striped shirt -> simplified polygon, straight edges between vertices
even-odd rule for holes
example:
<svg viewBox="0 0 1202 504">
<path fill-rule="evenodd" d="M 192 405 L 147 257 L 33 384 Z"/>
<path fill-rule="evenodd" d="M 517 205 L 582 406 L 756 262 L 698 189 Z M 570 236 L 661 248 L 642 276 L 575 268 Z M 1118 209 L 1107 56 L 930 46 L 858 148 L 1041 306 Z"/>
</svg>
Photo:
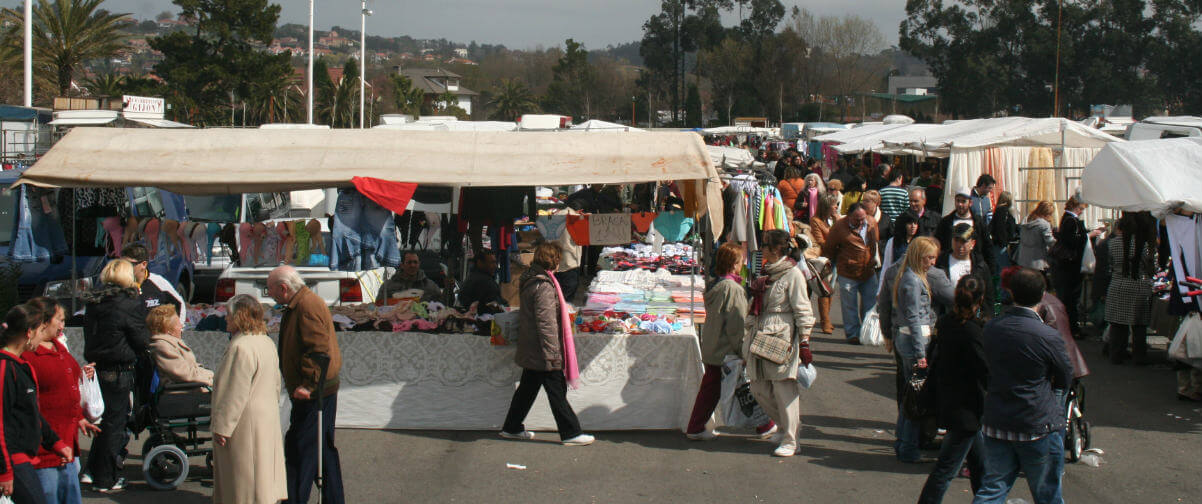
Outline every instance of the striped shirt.
<svg viewBox="0 0 1202 504">
<path fill-rule="evenodd" d="M 879 190 L 881 197 L 880 209 L 894 221 L 909 208 L 909 191 L 903 187 L 893 186 L 887 186 Z"/>
</svg>

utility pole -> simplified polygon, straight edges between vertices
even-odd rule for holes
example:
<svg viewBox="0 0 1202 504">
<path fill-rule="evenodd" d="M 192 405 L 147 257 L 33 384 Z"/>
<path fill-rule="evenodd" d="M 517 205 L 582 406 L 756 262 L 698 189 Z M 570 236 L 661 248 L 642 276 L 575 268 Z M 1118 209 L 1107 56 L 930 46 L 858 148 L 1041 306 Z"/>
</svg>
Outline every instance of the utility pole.
<svg viewBox="0 0 1202 504">
<path fill-rule="evenodd" d="M 309 50 L 308 58 L 307 81 L 306 91 L 307 101 L 307 124 L 313 124 L 313 120 L 314 70 L 314 0 L 310 0 L 309 3 L 308 52 Z"/>
<path fill-rule="evenodd" d="M 24 28 L 23 26 L 24 37 L 24 107 L 32 107 L 33 100 L 32 43 L 32 29 L 33 17 L 32 12 L 33 0 L 25 0 L 24 7 Z"/>
<path fill-rule="evenodd" d="M 1054 98 L 1053 117 L 1060 117 L 1059 108 L 1060 104 L 1059 95 L 1059 72 L 1060 66 L 1062 9 L 1063 0 L 1058 0 L 1057 32 L 1057 41 L 1056 58 L 1054 84 Z"/>
</svg>

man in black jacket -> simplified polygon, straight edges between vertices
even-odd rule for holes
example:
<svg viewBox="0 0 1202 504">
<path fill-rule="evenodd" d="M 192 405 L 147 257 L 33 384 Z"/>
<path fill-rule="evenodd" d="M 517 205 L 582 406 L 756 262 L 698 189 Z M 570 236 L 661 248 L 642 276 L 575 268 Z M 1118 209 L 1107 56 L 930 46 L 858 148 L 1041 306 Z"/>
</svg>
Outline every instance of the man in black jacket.
<svg viewBox="0 0 1202 504">
<path fill-rule="evenodd" d="M 976 248 L 977 242 L 976 237 L 978 233 L 973 227 L 965 223 L 960 223 L 953 228 L 952 247 L 948 250 L 942 251 L 935 266 L 945 272 L 953 285 L 957 285 L 963 276 L 976 276 L 985 285 L 984 298 L 980 308 L 984 319 L 991 318 L 994 314 L 996 303 L 994 284 L 986 262 L 981 252 Z"/>
<path fill-rule="evenodd" d="M 984 217 L 973 213 L 972 208 L 971 192 L 966 187 L 957 191 L 954 210 L 943 218 L 939 223 L 935 237 L 939 241 L 942 253 L 951 250 L 953 246 L 952 240 L 954 227 L 958 224 L 963 223 L 970 225 L 974 230 L 981 230 L 976 235 L 976 248 L 982 256 L 988 268 L 988 278 L 1001 273 L 995 264 L 996 259 L 991 238 L 988 233 L 988 225 Z"/>
<path fill-rule="evenodd" d="M 1025 473 L 1035 504 L 1061 503 L 1061 476 L 1064 460 L 1062 455 L 1065 414 L 1061 392 L 1070 385 L 1073 369 L 1063 339 L 1055 329 L 1044 324 L 1034 309 L 1044 295 L 1044 280 L 1041 272 L 1028 268 L 1023 268 L 1011 277 L 1009 286 L 1016 305 L 984 326 L 984 348 L 990 376 L 982 420 L 986 451 L 986 473 L 973 502 L 1001 502 L 1005 500 L 1020 469 Z"/>
<path fill-rule="evenodd" d="M 940 221 L 940 217 L 936 212 L 928 210 L 926 206 L 927 200 L 926 193 L 924 189 L 920 187 L 912 187 L 909 192 L 909 208 L 919 216 L 918 222 L 919 226 L 918 231 L 916 236 L 922 236 L 935 237 Z M 894 229 L 893 236 L 906 236 L 906 231 L 903 229 Z"/>
</svg>

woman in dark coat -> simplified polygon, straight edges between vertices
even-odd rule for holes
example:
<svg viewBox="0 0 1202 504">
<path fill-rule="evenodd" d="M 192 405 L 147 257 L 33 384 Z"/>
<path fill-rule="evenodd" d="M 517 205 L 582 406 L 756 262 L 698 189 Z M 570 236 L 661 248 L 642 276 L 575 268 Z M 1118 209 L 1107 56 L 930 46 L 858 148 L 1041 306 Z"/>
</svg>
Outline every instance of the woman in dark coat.
<svg viewBox="0 0 1202 504">
<path fill-rule="evenodd" d="M 1133 356 L 1136 364 L 1147 364 L 1147 327 L 1151 321 L 1152 293 L 1151 277 L 1155 274 L 1156 240 L 1157 225 L 1154 218 L 1148 212 L 1124 212 L 1117 225 L 1117 234 L 1108 243 L 1111 274 L 1105 309 L 1105 320 L 1111 326 L 1108 350 L 1108 357 L 1113 364 L 1121 364 L 1126 357 Z M 1132 350 L 1131 355 L 1127 353 L 1128 336 L 1130 337 Z"/>
<path fill-rule="evenodd" d="M 100 274 L 101 286 L 84 296 L 86 302 L 84 328 L 84 357 L 89 362 L 94 362 L 105 407 L 101 419 L 101 432 L 94 438 L 87 463 L 87 472 L 91 477 L 95 490 L 104 493 L 120 491 L 124 488 L 125 479 L 121 476 L 125 447 L 128 440 L 125 433 L 130 411 L 129 395 L 135 384 L 135 369 L 138 357 L 148 350 L 150 334 L 145 324 L 146 313 L 145 304 L 140 300 L 132 263 L 117 258 L 106 265 Z"/>
<path fill-rule="evenodd" d="M 985 287 L 981 279 L 969 274 L 961 279 L 955 290 L 955 311 L 938 320 L 932 345 L 928 387 L 933 387 L 937 425 L 947 430 L 938 459 L 922 490 L 918 503 L 939 503 L 951 482 L 967 457 L 973 492 L 979 488 L 984 471 L 985 455 L 981 424 L 988 373 L 984 353 L 979 309 L 982 305 Z"/>
<path fill-rule="evenodd" d="M 519 386 L 515 392 L 500 436 L 509 439 L 528 440 L 534 438 L 534 433 L 525 429 L 523 423 L 541 388 L 545 389 L 562 443 L 568 446 L 590 445 L 594 440 L 593 436 L 582 433 L 579 422 L 566 397 L 568 382 L 575 379 L 575 351 L 567 343 L 571 341 L 571 321 L 567 319 L 564 296 L 554 275 L 561 258 L 561 250 L 557 243 L 543 242 L 536 247 L 531 267 L 519 280 L 520 300 L 519 326 L 515 361 L 523 370 Z"/>
</svg>

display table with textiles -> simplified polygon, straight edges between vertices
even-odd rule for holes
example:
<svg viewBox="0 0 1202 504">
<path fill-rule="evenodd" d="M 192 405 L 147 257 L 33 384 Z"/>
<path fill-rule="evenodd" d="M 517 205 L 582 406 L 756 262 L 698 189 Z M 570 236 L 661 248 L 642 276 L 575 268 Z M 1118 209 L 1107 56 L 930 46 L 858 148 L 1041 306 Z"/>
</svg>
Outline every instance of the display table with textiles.
<svg viewBox="0 0 1202 504">
<path fill-rule="evenodd" d="M 583 322 L 586 327 L 581 328 L 586 332 L 591 330 L 587 325 L 600 315 L 612 320 L 615 314 L 624 314 L 646 322 L 649 316 L 656 316 L 651 322 L 662 321 L 691 320 L 699 324 L 705 321 L 705 310 L 703 296 L 705 281 L 701 275 L 674 275 L 663 269 L 652 271 L 640 269 L 623 271 L 599 271 L 589 286 L 587 300 L 578 313 L 578 327 Z M 645 332 L 669 332 L 664 330 Z"/>
<path fill-rule="evenodd" d="M 697 264 L 692 246 L 684 243 L 669 243 L 661 245 L 659 253 L 655 251 L 653 246 L 644 244 L 635 244 L 623 247 L 609 247 L 603 248 L 598 261 L 599 270 L 622 271 L 637 269 L 653 271 L 665 269 L 671 274 L 686 275 L 692 273 Z"/>
<path fill-rule="evenodd" d="M 487 337 L 464 334 L 338 332 L 343 361 L 337 423 L 338 428 L 480 430 L 499 430 L 522 371 L 513 362 L 515 346 L 492 346 Z M 685 334 L 581 334 L 575 338 L 581 386 L 567 394 L 585 430 L 682 429 L 686 424 L 703 373 L 697 336 L 690 331 Z M 216 370 L 230 336 L 221 332 L 185 332 L 183 337 L 204 367 Z M 544 395 L 540 395 L 525 424 L 532 430 L 555 430 L 555 425 Z M 67 328 L 68 348 L 82 361 L 82 329 Z"/>
</svg>

